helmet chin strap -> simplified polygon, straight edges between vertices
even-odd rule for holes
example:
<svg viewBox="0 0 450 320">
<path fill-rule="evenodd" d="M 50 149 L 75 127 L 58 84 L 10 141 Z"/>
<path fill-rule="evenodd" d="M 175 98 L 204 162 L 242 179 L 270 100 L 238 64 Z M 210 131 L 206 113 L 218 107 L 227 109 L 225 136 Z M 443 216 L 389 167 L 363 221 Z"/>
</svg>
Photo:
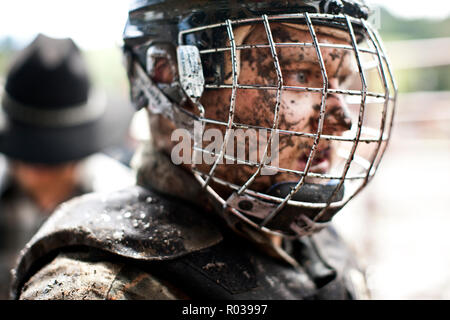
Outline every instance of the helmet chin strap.
<svg viewBox="0 0 450 320">
<path fill-rule="evenodd" d="M 297 233 L 309 232 L 314 233 L 321 230 L 341 208 L 338 203 L 344 198 L 344 188 L 341 187 L 330 203 L 336 206 L 328 208 L 322 218 L 318 220 L 319 224 L 315 222 L 322 208 L 311 208 L 288 206 L 284 207 L 279 213 L 279 215 L 275 216 L 271 223 L 273 225 L 284 224 L 282 215 L 288 217 L 293 217 L 298 216 L 291 223 L 289 227 Z M 339 184 L 339 180 L 333 180 L 326 184 L 306 183 L 292 196 L 291 200 L 301 202 L 315 203 L 316 204 L 327 203 L 332 196 Z M 290 192 L 296 186 L 297 182 L 283 182 L 272 186 L 267 192 L 267 194 L 283 198 L 287 196 Z"/>
<path fill-rule="evenodd" d="M 332 180 L 326 184 L 321 184 L 311 183 L 305 182 L 303 186 L 293 195 L 291 199 L 295 201 L 303 202 L 320 203 L 326 203 L 330 197 L 333 193 L 340 181 Z M 266 193 L 272 196 L 276 196 L 282 198 L 286 197 L 290 193 L 291 189 L 297 185 L 297 182 L 291 182 L 281 182 L 273 185 L 268 189 Z M 334 198 L 332 202 L 342 201 L 344 194 L 344 188 L 342 187 Z"/>
<path fill-rule="evenodd" d="M 334 197 L 329 207 L 323 215 L 316 221 L 315 219 L 334 192 L 340 181 L 331 180 L 328 184 L 318 184 L 305 182 L 301 189 L 294 194 L 291 200 L 297 202 L 299 205 L 288 204 L 273 217 L 264 227 L 282 235 L 289 236 L 301 236 L 310 235 L 323 229 L 332 218 L 342 207 L 341 201 L 344 199 L 344 188 L 342 187 Z M 277 203 L 275 203 L 269 199 L 265 200 L 260 199 L 247 194 L 240 195 L 233 193 L 227 201 L 227 206 L 231 207 L 234 214 L 240 217 L 256 227 L 261 228 L 260 223 L 277 207 Z M 285 198 L 296 185 L 296 182 L 281 182 L 270 187 L 266 194 L 272 197 Z"/>
</svg>

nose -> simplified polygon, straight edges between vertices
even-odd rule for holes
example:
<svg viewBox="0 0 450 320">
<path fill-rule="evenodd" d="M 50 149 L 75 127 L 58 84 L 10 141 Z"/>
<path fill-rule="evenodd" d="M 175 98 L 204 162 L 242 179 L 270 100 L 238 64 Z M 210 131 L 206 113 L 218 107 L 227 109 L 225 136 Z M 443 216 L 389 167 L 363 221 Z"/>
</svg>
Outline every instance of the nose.
<svg viewBox="0 0 450 320">
<path fill-rule="evenodd" d="M 345 131 L 350 130 L 352 126 L 352 121 L 350 113 L 347 104 L 344 100 L 343 96 L 335 93 L 328 93 L 326 101 L 326 110 L 324 124 L 324 128 L 323 133 L 332 135 L 333 134 L 338 135 Z M 338 79 L 332 79 L 329 83 L 329 88 L 334 89 L 338 88 Z"/>
</svg>

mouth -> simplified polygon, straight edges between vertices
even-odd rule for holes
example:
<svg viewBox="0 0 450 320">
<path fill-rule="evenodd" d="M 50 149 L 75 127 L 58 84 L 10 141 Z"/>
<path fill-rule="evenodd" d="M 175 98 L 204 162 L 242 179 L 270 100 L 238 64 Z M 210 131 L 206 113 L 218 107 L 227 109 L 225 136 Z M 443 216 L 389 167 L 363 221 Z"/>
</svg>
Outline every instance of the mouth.
<svg viewBox="0 0 450 320">
<path fill-rule="evenodd" d="M 326 147 L 328 148 L 320 149 L 316 150 L 314 158 L 312 159 L 309 171 L 315 173 L 323 174 L 328 172 L 330 168 L 331 162 L 330 160 L 331 156 L 331 147 Z M 302 155 L 298 160 L 299 171 L 304 171 L 305 169 L 309 154 L 308 152 Z"/>
</svg>

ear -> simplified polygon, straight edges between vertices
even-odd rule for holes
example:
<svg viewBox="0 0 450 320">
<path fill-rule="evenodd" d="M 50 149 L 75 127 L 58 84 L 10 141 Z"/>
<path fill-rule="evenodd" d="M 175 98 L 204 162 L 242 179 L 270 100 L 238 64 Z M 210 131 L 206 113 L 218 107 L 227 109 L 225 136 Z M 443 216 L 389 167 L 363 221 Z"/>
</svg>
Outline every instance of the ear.
<svg viewBox="0 0 450 320">
<path fill-rule="evenodd" d="M 151 75 L 152 80 L 156 82 L 157 83 L 172 83 L 175 77 L 174 71 L 170 61 L 166 58 L 160 57 L 162 58 L 158 58 L 154 59 L 153 64 L 154 64 L 152 69 L 151 67 L 150 77 Z"/>
<path fill-rule="evenodd" d="M 146 70 L 148 74 L 154 82 L 159 83 L 172 83 L 176 79 L 177 75 L 177 68 L 175 48 L 171 44 L 163 43 L 156 43 L 151 46 L 147 49 L 146 56 Z"/>
</svg>

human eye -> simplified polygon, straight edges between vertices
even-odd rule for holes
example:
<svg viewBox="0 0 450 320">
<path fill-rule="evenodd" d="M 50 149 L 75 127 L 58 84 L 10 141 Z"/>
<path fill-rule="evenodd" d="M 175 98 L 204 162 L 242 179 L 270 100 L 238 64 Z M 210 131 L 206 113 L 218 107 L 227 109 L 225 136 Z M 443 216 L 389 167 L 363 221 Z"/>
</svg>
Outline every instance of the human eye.
<svg viewBox="0 0 450 320">
<path fill-rule="evenodd" d="M 307 82 L 307 76 L 305 71 L 301 71 L 296 74 L 296 79 L 299 83 L 303 84 Z"/>
<path fill-rule="evenodd" d="M 287 82 L 291 85 L 300 85 L 302 86 L 308 83 L 310 76 L 310 72 L 307 70 L 294 70 L 296 71 L 291 71 L 287 72 Z"/>
</svg>

